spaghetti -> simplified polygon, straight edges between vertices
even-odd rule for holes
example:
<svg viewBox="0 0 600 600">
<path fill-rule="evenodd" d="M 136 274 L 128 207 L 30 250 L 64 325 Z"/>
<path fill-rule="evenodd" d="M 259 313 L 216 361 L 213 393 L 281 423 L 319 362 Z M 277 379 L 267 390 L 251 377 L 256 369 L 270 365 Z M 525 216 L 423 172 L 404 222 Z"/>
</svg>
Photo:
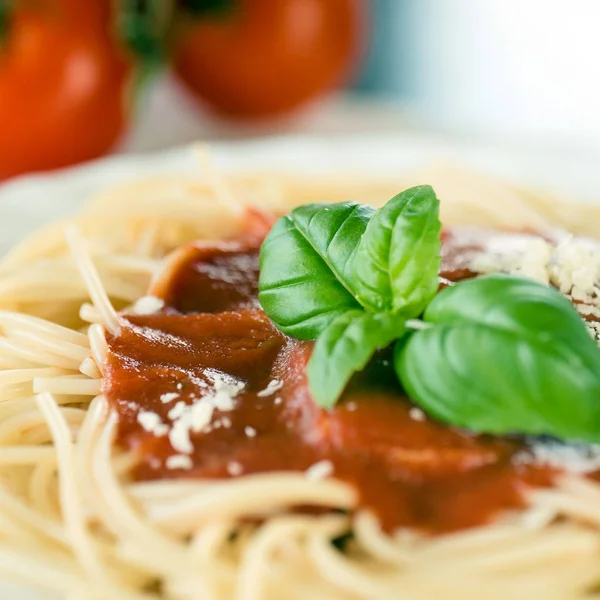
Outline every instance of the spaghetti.
<svg viewBox="0 0 600 600">
<path fill-rule="evenodd" d="M 244 204 L 263 204 L 282 213 L 295 205 L 317 199 L 336 201 L 351 197 L 377 205 L 414 181 L 364 182 L 331 180 L 318 182 L 269 175 L 237 176 L 226 182 L 209 169 L 208 174 L 190 180 L 174 179 L 131 184 L 95 198 L 64 236 L 65 224 L 52 226 L 28 239 L 7 257 L 0 268 L 0 574 L 75 599 L 172 600 L 387 599 L 541 598 L 563 600 L 599 597 L 600 485 L 575 473 L 561 477 L 553 488 L 531 490 L 524 508 L 500 515 L 493 523 L 434 537 L 408 528 L 386 533 L 372 512 L 359 509 L 356 489 L 338 479 L 296 472 L 270 472 L 226 479 L 133 480 L 131 474 L 138 457 L 116 444 L 117 418 L 100 389 L 108 349 L 107 337 L 117 335 L 122 325 L 118 312 L 143 298 L 169 252 L 192 240 L 226 238 L 239 230 Z M 432 183 L 442 198 L 443 223 L 507 229 L 518 226 L 544 232 L 565 224 L 574 234 L 593 235 L 598 208 L 577 208 L 475 176 L 445 169 L 414 177 Z M 307 503 L 336 510 L 323 513 L 301 515 L 289 509 Z"/>
</svg>

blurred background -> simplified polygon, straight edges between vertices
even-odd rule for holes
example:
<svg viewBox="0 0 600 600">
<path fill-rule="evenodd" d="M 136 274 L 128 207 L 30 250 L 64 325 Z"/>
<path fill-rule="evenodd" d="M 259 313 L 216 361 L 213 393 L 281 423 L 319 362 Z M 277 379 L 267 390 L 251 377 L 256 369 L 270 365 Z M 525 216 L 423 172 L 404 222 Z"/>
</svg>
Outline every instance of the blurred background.
<svg viewBox="0 0 600 600">
<path fill-rule="evenodd" d="M 335 136 L 373 134 L 473 141 L 531 149 L 532 154 L 556 147 L 573 154 L 600 155 L 600 2 L 595 0 L 0 0 L 0 180 L 25 173 L 52 170 L 108 154 L 154 151 L 197 140 L 249 139 L 277 135 Z"/>
</svg>

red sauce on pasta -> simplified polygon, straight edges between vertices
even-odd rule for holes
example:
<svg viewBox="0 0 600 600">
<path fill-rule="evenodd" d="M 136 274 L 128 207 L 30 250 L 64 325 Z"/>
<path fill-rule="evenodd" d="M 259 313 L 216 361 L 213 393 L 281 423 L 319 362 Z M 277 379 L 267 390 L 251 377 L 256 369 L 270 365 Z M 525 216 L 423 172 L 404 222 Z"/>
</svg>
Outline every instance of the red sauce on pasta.
<svg viewBox="0 0 600 600">
<path fill-rule="evenodd" d="M 201 244 L 185 247 L 171 262 L 168 270 L 151 291 L 165 299 L 166 308 L 156 315 L 126 316 L 121 334 L 110 339 L 103 391 L 119 416 L 118 443 L 139 453 L 140 462 L 133 475 L 140 480 L 189 477 L 228 478 L 246 474 L 285 470 L 304 471 L 324 460 L 333 476 L 352 485 L 358 493 L 360 506 L 373 510 L 387 531 L 407 526 L 433 532 L 450 531 L 485 523 L 500 511 L 523 506 L 523 491 L 529 486 L 550 484 L 553 473 L 547 468 L 529 466 L 516 457 L 528 451 L 520 441 L 462 432 L 429 419 L 406 398 L 386 367 L 387 353 L 380 353 L 367 370 L 353 380 L 340 403 L 330 411 L 320 409 L 310 397 L 304 369 L 313 345 L 291 339 L 276 330 L 258 306 L 256 296 L 258 267 L 256 243 L 231 242 L 211 245 Z M 208 424 L 195 431 L 186 429 L 182 439 L 172 433 L 173 423 L 188 408 L 215 391 L 219 384 L 234 392 L 229 405 L 217 402 Z M 444 236 L 443 286 L 474 274 L 461 264 L 461 251 L 450 234 Z M 184 469 L 168 459 L 182 452 L 172 446 L 186 445 L 188 436 L 190 445 L 184 455 L 191 459 Z M 172 431 L 156 433 L 155 422 L 168 425 Z M 146 421 L 140 412 L 157 415 Z"/>
</svg>

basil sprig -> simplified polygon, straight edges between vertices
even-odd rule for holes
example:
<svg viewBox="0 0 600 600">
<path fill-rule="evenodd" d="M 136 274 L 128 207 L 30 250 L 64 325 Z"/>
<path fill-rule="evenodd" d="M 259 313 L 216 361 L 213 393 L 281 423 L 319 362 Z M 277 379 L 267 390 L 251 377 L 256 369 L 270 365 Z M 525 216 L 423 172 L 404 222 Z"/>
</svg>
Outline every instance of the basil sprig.
<svg viewBox="0 0 600 600">
<path fill-rule="evenodd" d="M 566 439 L 600 442 L 600 352 L 573 305 L 555 289 L 523 278 L 495 275 L 464 281 L 437 293 L 441 244 L 440 240 L 439 203 L 431 186 L 419 186 L 399 194 L 378 211 L 355 203 L 309 205 L 296 209 L 278 221 L 261 248 L 259 299 L 266 313 L 283 332 L 298 338 L 316 340 L 307 372 L 312 395 L 322 407 L 331 407 L 338 400 L 353 374 L 363 369 L 376 351 L 396 342 L 394 367 L 400 382 L 411 398 L 434 418 L 481 433 L 547 434 Z"/>
<path fill-rule="evenodd" d="M 282 332 L 300 339 L 317 339 L 308 368 L 310 388 L 317 402 L 326 408 L 335 404 L 353 374 L 365 367 L 374 353 L 401 336 L 404 320 L 422 312 L 437 288 L 440 246 L 439 202 L 431 186 L 419 186 L 399 194 L 378 211 L 370 207 L 349 202 L 340 204 L 313 204 L 299 207 L 277 222 L 262 245 L 260 255 L 259 300 L 264 310 Z M 411 252 L 411 238 L 416 251 Z"/>
</svg>

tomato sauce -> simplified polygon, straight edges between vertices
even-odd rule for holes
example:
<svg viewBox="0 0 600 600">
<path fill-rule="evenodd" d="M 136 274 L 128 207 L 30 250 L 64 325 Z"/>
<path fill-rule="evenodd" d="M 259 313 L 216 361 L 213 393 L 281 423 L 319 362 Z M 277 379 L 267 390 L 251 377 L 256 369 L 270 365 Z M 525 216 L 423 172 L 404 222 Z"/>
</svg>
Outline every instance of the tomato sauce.
<svg viewBox="0 0 600 600">
<path fill-rule="evenodd" d="M 523 442 L 507 438 L 480 436 L 448 427 L 426 417 L 404 395 L 388 364 L 390 359 L 387 351 L 380 352 L 365 371 L 353 379 L 340 402 L 331 411 L 317 407 L 308 390 L 305 369 L 313 344 L 290 339 L 277 330 L 261 310 L 256 300 L 258 267 L 256 243 L 232 242 L 191 245 L 180 250 L 151 291 L 165 300 L 166 307 L 155 315 L 125 316 L 121 334 L 108 339 L 109 349 L 103 390 L 119 417 L 118 442 L 124 447 L 137 451 L 141 460 L 133 475 L 140 480 L 189 477 L 228 478 L 245 474 L 285 470 L 304 471 L 320 461 L 330 461 L 333 476 L 350 484 L 358 491 L 360 506 L 372 509 L 388 532 L 404 526 L 431 532 L 450 531 L 486 523 L 501 511 L 523 506 L 523 491 L 529 486 L 550 484 L 554 472 L 518 459 L 528 452 Z M 231 407 L 215 408 L 210 425 L 190 434 L 190 468 L 169 468 L 168 459 L 177 453 L 168 434 L 147 430 L 140 421 L 140 411 L 152 412 L 167 426 L 174 420 L 170 415 L 178 402 L 189 408 L 214 389 L 216 378 L 238 387 Z M 443 285 L 474 275 L 461 266 L 458 250 L 453 253 L 449 235 L 444 237 Z"/>
</svg>

